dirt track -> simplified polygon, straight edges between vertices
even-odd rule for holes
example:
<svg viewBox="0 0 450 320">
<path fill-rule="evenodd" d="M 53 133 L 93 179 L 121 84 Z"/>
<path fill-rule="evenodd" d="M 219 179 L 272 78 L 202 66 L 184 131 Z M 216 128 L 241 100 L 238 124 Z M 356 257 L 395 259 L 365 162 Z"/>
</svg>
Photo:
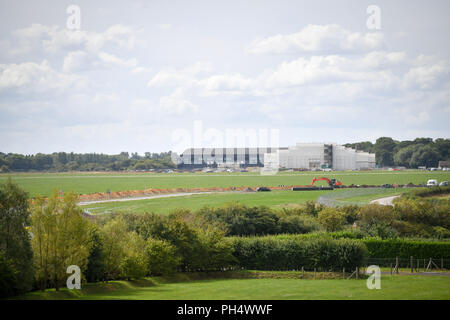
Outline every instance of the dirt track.
<svg viewBox="0 0 450 320">
<path fill-rule="evenodd" d="M 381 198 L 370 201 L 371 205 L 373 203 L 377 203 L 383 205 L 393 205 L 392 203 L 394 199 L 399 197 L 399 195 L 395 195 L 397 196 L 393 196 Z"/>
</svg>

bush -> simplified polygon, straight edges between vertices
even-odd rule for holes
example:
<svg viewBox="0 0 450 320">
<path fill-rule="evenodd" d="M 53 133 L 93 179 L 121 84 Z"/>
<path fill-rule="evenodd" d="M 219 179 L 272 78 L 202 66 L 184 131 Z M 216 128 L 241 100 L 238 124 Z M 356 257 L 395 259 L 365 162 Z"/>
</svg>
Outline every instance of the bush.
<svg viewBox="0 0 450 320">
<path fill-rule="evenodd" d="M 303 215 L 288 215 L 282 216 L 279 220 L 279 232 L 282 233 L 299 234 L 303 234 L 312 232 L 320 230 L 320 225 L 315 218 L 307 215 L 301 214 Z"/>
<path fill-rule="evenodd" d="M 341 229 L 344 222 L 345 217 L 344 213 L 334 208 L 325 208 L 318 213 L 318 220 L 321 225 L 328 231 L 336 231 Z"/>
<path fill-rule="evenodd" d="M 238 261 L 240 267 L 248 269 L 267 270 L 298 270 L 303 267 L 307 270 L 313 270 L 314 268 L 322 270 L 342 270 L 344 267 L 349 270 L 363 265 L 367 257 L 367 250 L 365 246 L 362 242 L 348 239 L 334 240 L 328 238 L 322 239 L 318 239 L 300 240 L 293 237 L 286 239 L 282 239 L 274 237 L 267 237 L 263 238 L 233 238 L 234 243 L 235 255 Z"/>
<path fill-rule="evenodd" d="M 167 275 L 176 272 L 180 264 L 180 257 L 176 257 L 176 248 L 166 241 L 148 238 L 146 244 L 146 251 L 148 259 L 148 275 Z"/>
<path fill-rule="evenodd" d="M 0 298 L 4 298 L 18 293 L 17 286 L 18 281 L 17 276 L 18 272 L 15 269 L 14 265 L 11 260 L 9 260 L 5 257 L 4 253 L 0 251 Z"/>
<path fill-rule="evenodd" d="M 450 242 L 444 242 L 420 241 L 413 240 L 391 239 L 386 240 L 374 239 L 365 239 L 361 241 L 367 246 L 370 257 L 381 258 L 393 258 L 397 257 L 402 258 L 409 258 L 412 256 L 415 258 L 420 259 L 439 258 L 450 259 Z"/>
</svg>

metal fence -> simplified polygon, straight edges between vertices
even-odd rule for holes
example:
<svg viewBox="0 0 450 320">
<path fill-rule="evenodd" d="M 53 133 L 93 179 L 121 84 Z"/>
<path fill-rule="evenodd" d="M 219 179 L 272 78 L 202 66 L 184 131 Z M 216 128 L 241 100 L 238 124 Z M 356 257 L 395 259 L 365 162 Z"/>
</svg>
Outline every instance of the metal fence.
<svg viewBox="0 0 450 320">
<path fill-rule="evenodd" d="M 405 268 L 413 272 L 425 272 L 439 270 L 450 270 L 450 259 L 436 258 L 417 258 L 411 257 L 409 258 L 369 258 L 367 261 L 367 266 L 372 265 L 377 265 L 381 267 L 389 268 L 394 269 Z"/>
<path fill-rule="evenodd" d="M 353 188 L 349 189 L 343 189 L 336 192 L 331 192 L 323 195 L 318 198 L 317 202 L 326 206 L 331 207 L 337 207 L 347 205 L 362 205 L 367 204 L 367 202 L 361 201 L 346 201 L 340 199 L 345 199 L 354 197 L 361 196 L 376 194 L 383 192 L 386 189 L 382 188 Z"/>
</svg>

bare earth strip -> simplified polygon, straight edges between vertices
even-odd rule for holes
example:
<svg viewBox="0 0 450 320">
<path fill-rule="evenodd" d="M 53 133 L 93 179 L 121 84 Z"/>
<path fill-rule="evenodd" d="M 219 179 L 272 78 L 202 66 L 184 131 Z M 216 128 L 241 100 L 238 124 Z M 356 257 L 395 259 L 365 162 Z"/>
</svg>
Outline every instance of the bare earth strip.
<svg viewBox="0 0 450 320">
<path fill-rule="evenodd" d="M 137 200 L 142 200 L 160 198 L 172 197 L 183 196 L 187 196 L 199 194 L 204 194 L 217 193 L 219 192 L 188 192 L 186 193 L 177 193 L 167 194 L 153 195 L 141 197 L 120 198 L 116 199 L 108 199 L 98 200 L 88 201 L 78 202 L 78 205 L 82 206 L 92 204 L 102 203 L 113 202 L 121 202 Z"/>
</svg>

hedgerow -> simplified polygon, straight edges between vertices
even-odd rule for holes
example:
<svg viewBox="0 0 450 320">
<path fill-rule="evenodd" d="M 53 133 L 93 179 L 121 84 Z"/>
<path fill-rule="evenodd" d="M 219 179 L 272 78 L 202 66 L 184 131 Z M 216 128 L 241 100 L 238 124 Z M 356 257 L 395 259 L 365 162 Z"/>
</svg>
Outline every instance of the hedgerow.
<svg viewBox="0 0 450 320">
<path fill-rule="evenodd" d="M 377 239 L 363 239 L 362 241 L 367 247 L 370 257 L 379 258 L 393 258 L 397 257 L 402 258 L 408 258 L 413 257 L 419 259 L 437 258 L 450 259 L 450 242 L 423 241 L 399 239 L 389 239 L 385 240 Z"/>
<path fill-rule="evenodd" d="M 348 270 L 363 266 L 369 253 L 363 242 L 348 239 L 333 240 L 329 238 L 301 240 L 294 237 L 285 239 L 274 237 L 263 237 L 239 238 L 233 238 L 234 254 L 241 268 L 259 270 L 298 270 L 303 267 L 306 270 L 342 270 L 343 267 Z"/>
</svg>

